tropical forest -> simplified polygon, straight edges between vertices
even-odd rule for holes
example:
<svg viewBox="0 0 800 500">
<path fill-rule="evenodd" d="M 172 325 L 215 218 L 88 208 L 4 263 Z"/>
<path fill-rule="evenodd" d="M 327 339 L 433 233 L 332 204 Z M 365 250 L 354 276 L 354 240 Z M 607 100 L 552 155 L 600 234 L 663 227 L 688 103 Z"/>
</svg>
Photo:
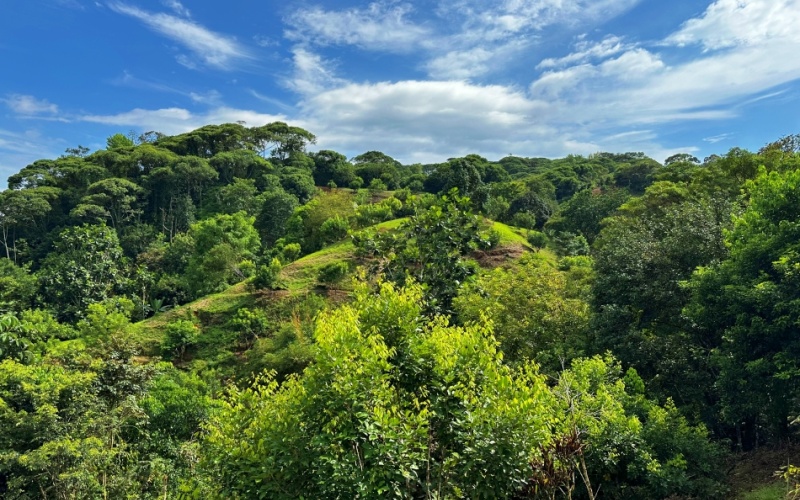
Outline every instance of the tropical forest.
<svg viewBox="0 0 800 500">
<path fill-rule="evenodd" d="M 488 159 L 476 154 L 407 165 L 377 150 L 351 156 L 317 147 L 313 131 L 279 121 L 252 127 L 242 123 L 211 124 L 176 136 L 153 131 L 111 135 L 104 148 L 70 147 L 59 157 L 36 160 L 10 176 L 0 196 L 0 497 L 7 499 L 456 499 L 667 499 L 798 498 L 800 491 L 800 243 L 800 135 L 780 137 L 756 151 L 734 148 L 703 158 L 680 152 L 660 162 L 639 152 L 603 152 L 554 158 L 513 156 Z"/>
</svg>

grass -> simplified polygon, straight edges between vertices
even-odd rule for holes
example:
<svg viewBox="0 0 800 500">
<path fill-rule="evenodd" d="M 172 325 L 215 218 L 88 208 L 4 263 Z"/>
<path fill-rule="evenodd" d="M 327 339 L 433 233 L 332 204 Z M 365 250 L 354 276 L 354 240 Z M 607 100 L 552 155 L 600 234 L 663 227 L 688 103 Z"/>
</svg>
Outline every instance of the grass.
<svg viewBox="0 0 800 500">
<path fill-rule="evenodd" d="M 527 230 L 510 226 L 499 222 L 493 222 L 490 228 L 500 236 L 499 246 L 508 246 L 514 244 L 519 244 L 526 248 L 530 249 L 531 247 L 527 240 Z"/>
<path fill-rule="evenodd" d="M 737 498 L 741 500 L 781 500 L 787 497 L 787 487 L 784 481 L 778 481 L 766 485 L 762 485 L 751 491 L 740 494 Z"/>
<path fill-rule="evenodd" d="M 222 329 L 227 320 L 241 308 L 252 307 L 256 304 L 259 294 L 250 290 L 246 282 L 240 282 L 221 292 L 203 297 L 192 302 L 141 321 L 131 326 L 131 333 L 150 355 L 156 353 L 163 337 L 163 329 L 168 323 L 187 318 L 199 324 L 203 328 L 202 339 L 207 348 L 202 349 L 201 356 L 214 349 L 219 342 L 224 342 Z M 326 264 L 342 261 L 351 262 L 351 268 L 355 268 L 354 245 L 348 238 L 331 245 L 317 252 L 307 255 L 288 265 L 281 271 L 281 277 L 290 295 L 316 290 L 320 271 Z M 512 227 L 498 222 L 493 222 L 490 227 L 500 235 L 499 247 L 515 247 L 527 250 L 531 248 L 526 239 L 526 230 Z M 379 231 L 393 230 L 399 227 L 408 218 L 400 218 L 378 224 L 372 227 Z M 345 277 L 335 286 L 339 289 L 348 290 L 350 281 Z"/>
<path fill-rule="evenodd" d="M 253 306 L 255 299 L 254 295 L 248 290 L 246 282 L 240 282 L 219 293 L 208 295 L 189 303 L 159 314 L 134 324 L 130 328 L 130 334 L 150 353 L 157 349 L 163 337 L 163 329 L 167 324 L 182 319 L 188 319 L 199 322 L 203 327 L 219 322 L 219 318 L 235 313 L 240 308 Z"/>
</svg>

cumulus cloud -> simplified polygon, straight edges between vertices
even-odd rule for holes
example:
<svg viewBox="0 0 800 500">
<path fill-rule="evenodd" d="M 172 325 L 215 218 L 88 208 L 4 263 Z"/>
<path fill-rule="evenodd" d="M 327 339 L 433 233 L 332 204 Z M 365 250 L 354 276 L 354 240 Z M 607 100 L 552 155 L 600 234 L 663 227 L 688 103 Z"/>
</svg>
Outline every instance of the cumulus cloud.
<svg viewBox="0 0 800 500">
<path fill-rule="evenodd" d="M 778 40 L 796 42 L 800 41 L 797 25 L 800 20 L 800 0 L 717 0 L 708 7 L 702 16 L 688 21 L 677 31 L 667 38 L 665 42 L 681 46 L 699 43 L 706 51 L 748 45 L 758 45 Z"/>
<path fill-rule="evenodd" d="M 178 62 L 192 69 L 197 67 L 196 59 L 208 66 L 226 70 L 234 69 L 235 63 L 252 57 L 248 50 L 232 37 L 216 33 L 188 19 L 164 13 L 152 13 L 132 6 L 117 2 L 112 2 L 107 5 L 114 11 L 137 19 L 154 31 L 178 43 L 191 51 L 195 58 L 190 58 L 184 54 L 178 55 Z"/>
</svg>

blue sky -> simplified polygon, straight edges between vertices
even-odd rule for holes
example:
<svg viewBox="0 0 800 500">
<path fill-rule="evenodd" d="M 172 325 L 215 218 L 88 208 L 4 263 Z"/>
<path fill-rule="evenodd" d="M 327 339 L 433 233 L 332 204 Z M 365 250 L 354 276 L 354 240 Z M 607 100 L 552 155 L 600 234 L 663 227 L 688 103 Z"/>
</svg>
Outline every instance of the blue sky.
<svg viewBox="0 0 800 500">
<path fill-rule="evenodd" d="M 350 156 L 378 149 L 406 163 L 432 162 L 476 152 L 494 160 L 506 155 L 555 157 L 604 151 L 643 151 L 660 161 L 675 152 L 690 152 L 701 158 L 737 146 L 754 150 L 783 135 L 800 132 L 800 0 L 689 0 L 666 2 L 659 0 L 438 0 L 361 2 L 245 0 L 212 1 L 144 0 L 6 0 L 0 27 L 0 178 L 4 179 L 35 159 L 54 157 L 79 144 L 98 150 L 110 134 L 155 130 L 172 135 L 211 123 L 243 121 L 250 127 L 279 120 L 303 127 L 319 136 L 314 149 L 333 149 Z"/>
</svg>

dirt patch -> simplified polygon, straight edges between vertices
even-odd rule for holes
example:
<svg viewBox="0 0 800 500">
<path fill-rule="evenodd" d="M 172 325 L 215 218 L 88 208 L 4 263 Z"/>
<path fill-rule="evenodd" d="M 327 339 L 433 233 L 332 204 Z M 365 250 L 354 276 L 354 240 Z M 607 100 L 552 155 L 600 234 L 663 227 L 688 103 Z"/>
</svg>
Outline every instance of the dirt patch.
<svg viewBox="0 0 800 500">
<path fill-rule="evenodd" d="M 783 481 L 773 474 L 788 464 L 800 465 L 800 444 L 785 444 L 779 446 L 761 449 L 745 453 L 736 454 L 732 456 L 728 475 L 732 498 L 737 498 L 744 494 L 755 490 L 768 484 Z"/>
<path fill-rule="evenodd" d="M 514 243 L 485 251 L 475 251 L 469 256 L 476 260 L 481 267 L 492 269 L 500 266 L 511 260 L 518 260 L 527 250 L 523 245 Z"/>
</svg>

